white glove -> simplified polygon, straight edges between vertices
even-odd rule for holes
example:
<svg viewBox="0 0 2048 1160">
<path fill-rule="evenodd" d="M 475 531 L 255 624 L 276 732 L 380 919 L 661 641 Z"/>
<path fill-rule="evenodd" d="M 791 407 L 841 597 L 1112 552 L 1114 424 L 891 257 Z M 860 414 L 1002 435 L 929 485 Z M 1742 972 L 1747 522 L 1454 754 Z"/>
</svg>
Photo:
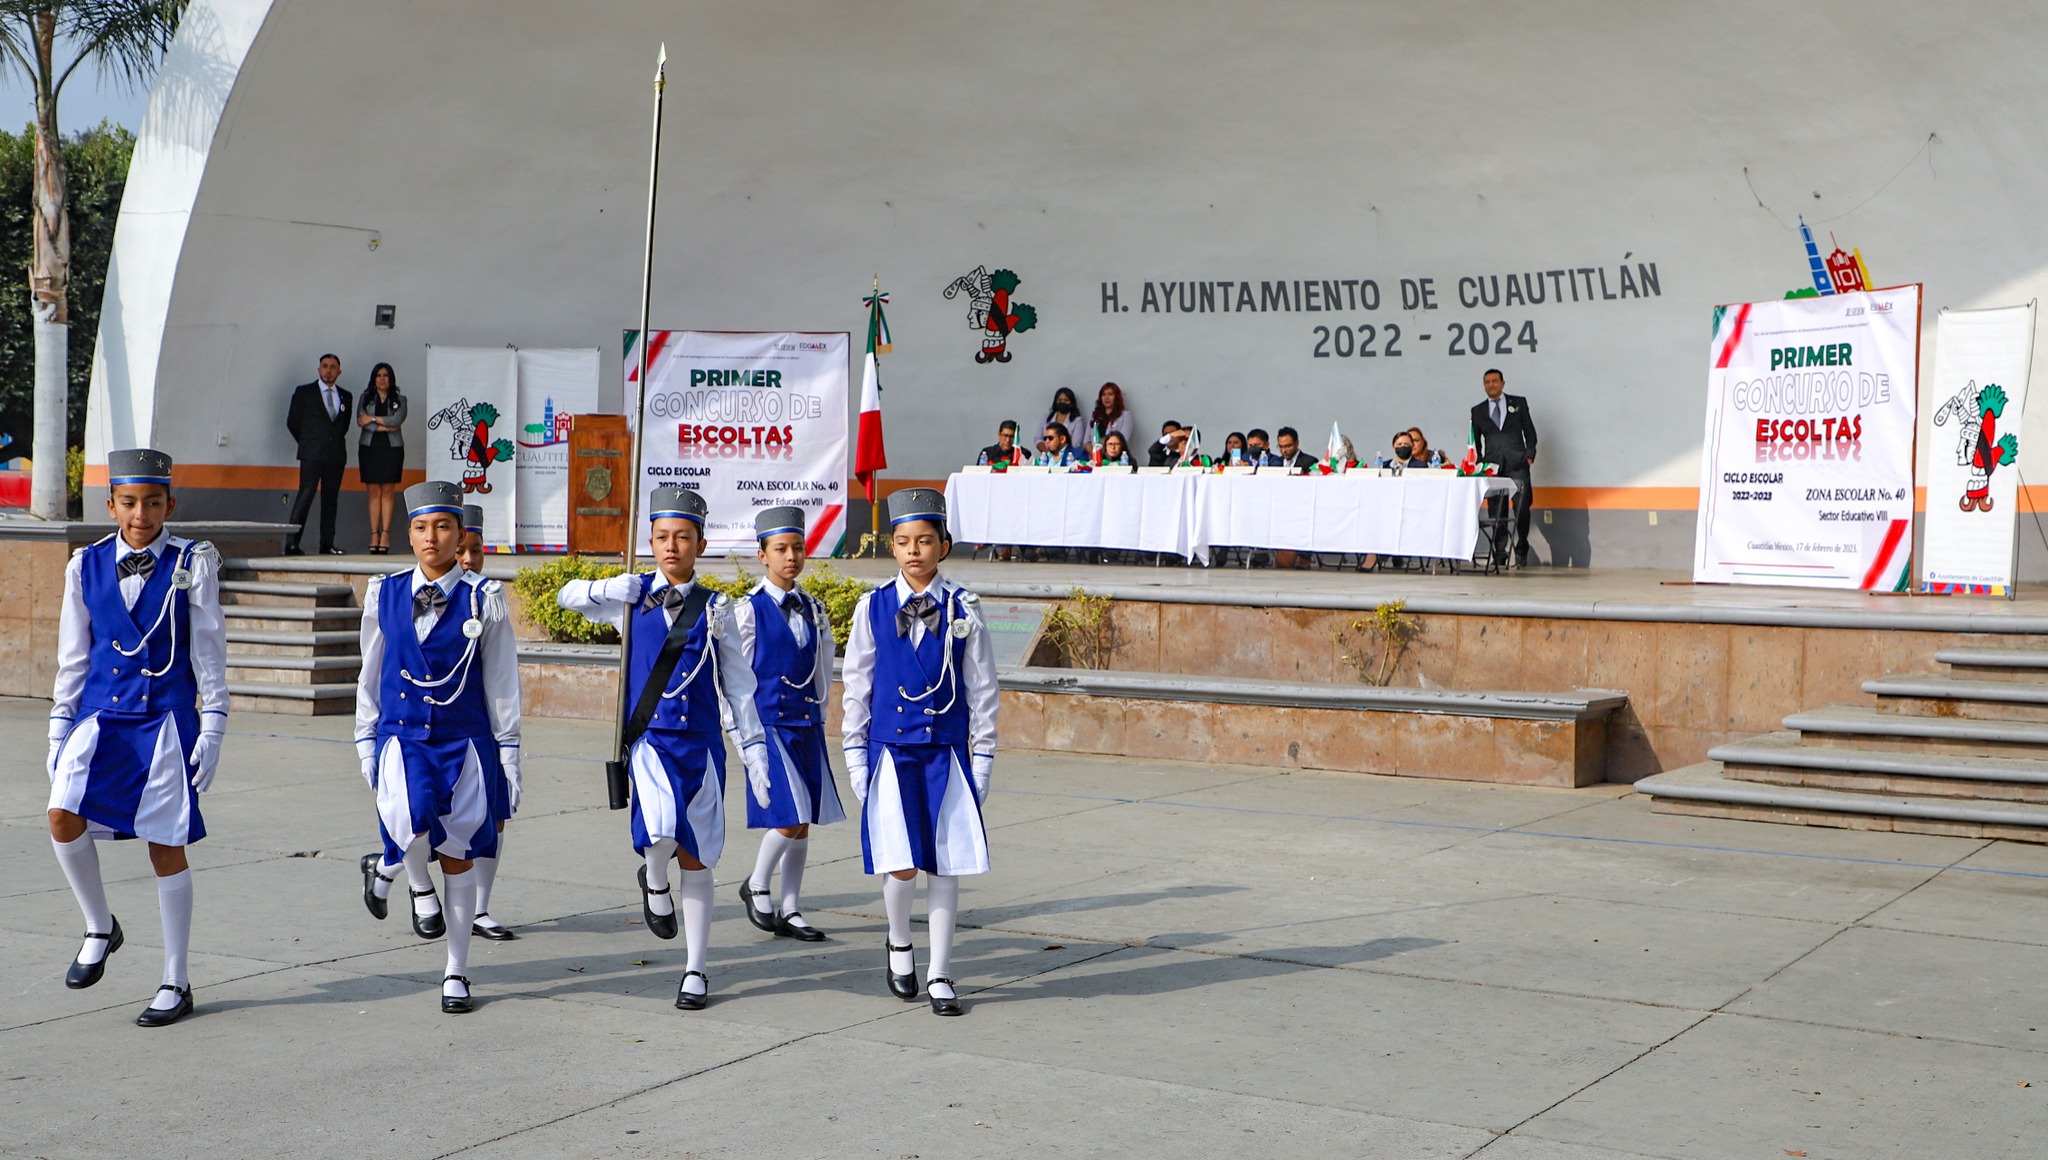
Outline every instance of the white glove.
<svg viewBox="0 0 2048 1160">
<path fill-rule="evenodd" d="M 638 575 L 631 573 L 623 573 L 618 575 L 593 582 L 593 587 L 597 595 L 608 601 L 624 604 L 636 602 L 640 597 L 642 583 Z"/>
<path fill-rule="evenodd" d="M 204 793 L 209 790 L 217 770 L 222 741 L 222 732 L 215 730 L 203 730 L 195 741 L 191 763 L 193 770 L 190 781 L 196 792 Z"/>
<path fill-rule="evenodd" d="M 70 720 L 54 717 L 49 722 L 49 749 L 46 764 L 46 771 L 50 780 L 54 782 L 56 767 L 64 743 L 73 724 Z"/>
<path fill-rule="evenodd" d="M 764 810 L 769 806 L 770 775 L 767 745 L 760 741 L 745 747 L 742 751 L 742 758 L 748 783 L 755 803 Z"/>
<path fill-rule="evenodd" d="M 868 764 L 868 753 L 865 746 L 844 748 L 844 753 L 848 776 L 849 788 L 857 803 L 864 805 L 870 780 L 870 772 Z"/>
<path fill-rule="evenodd" d="M 519 764 L 519 748 L 515 746 L 501 746 L 497 752 L 507 782 L 509 798 L 509 806 L 512 812 L 517 813 L 522 797 L 522 782 Z"/>
<path fill-rule="evenodd" d="M 971 756 L 970 775 L 977 803 L 984 803 L 989 791 L 990 776 L 993 764 L 993 755 L 975 754 Z"/>
<path fill-rule="evenodd" d="M 362 776 L 368 786 L 374 789 L 376 782 L 376 761 L 374 757 L 366 757 L 361 759 L 360 767 Z"/>
</svg>

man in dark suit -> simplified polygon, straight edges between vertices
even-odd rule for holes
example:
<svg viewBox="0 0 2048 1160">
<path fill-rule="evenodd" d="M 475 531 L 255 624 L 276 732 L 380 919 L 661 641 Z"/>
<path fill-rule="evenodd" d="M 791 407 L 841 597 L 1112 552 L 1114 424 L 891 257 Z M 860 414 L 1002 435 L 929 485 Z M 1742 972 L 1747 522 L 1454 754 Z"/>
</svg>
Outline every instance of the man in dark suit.
<svg viewBox="0 0 2048 1160">
<path fill-rule="evenodd" d="M 1150 446 L 1148 457 L 1148 466 L 1157 468 L 1177 465 L 1182 456 L 1187 434 L 1185 427 L 1178 420 L 1167 420 L 1163 425 L 1160 439 Z"/>
<path fill-rule="evenodd" d="M 287 520 L 297 528 L 286 540 L 285 555 L 304 555 L 300 543 L 317 489 L 321 496 L 321 553 L 332 555 L 344 554 L 334 543 L 338 496 L 347 462 L 348 437 L 354 426 L 351 392 L 336 385 L 342 368 L 337 356 L 328 353 L 319 360 L 318 381 L 300 385 L 293 392 L 287 415 L 287 429 L 296 441 L 299 464 L 299 485 Z"/>
<path fill-rule="evenodd" d="M 1495 368 L 1484 372 L 1483 383 L 1487 398 L 1471 408 L 1471 425 L 1481 461 L 1497 465 L 1500 475 L 1515 482 L 1518 490 L 1513 498 L 1516 529 L 1515 555 L 1518 564 L 1527 565 L 1529 556 L 1528 536 L 1533 499 L 1530 470 L 1537 456 L 1538 435 L 1525 397 L 1506 394 L 1504 374 Z M 1494 562 L 1505 563 L 1505 544 L 1495 544 Z M 1501 497 L 1491 497 L 1488 505 L 1495 513 Z"/>
<path fill-rule="evenodd" d="M 1317 458 L 1300 449 L 1298 432 L 1292 426 L 1284 426 L 1278 429 L 1275 437 L 1278 465 L 1284 468 L 1291 474 L 1307 474 L 1314 471 L 1320 462 Z"/>
</svg>

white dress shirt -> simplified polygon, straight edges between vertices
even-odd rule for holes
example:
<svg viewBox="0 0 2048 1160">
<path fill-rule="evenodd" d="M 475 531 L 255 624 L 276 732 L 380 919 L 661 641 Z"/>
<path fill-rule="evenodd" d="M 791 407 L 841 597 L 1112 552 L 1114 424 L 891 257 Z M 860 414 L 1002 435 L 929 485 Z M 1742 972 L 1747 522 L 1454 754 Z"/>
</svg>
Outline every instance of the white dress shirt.
<svg viewBox="0 0 2048 1160">
<path fill-rule="evenodd" d="M 743 649 L 734 625 L 734 602 L 715 592 L 704 614 L 715 646 L 722 726 L 732 733 L 740 749 L 764 742 L 765 733 L 754 698 L 756 682 L 751 663 L 751 649 Z M 628 620 L 635 607 L 610 599 L 599 590 L 606 581 L 573 580 L 566 583 L 557 596 L 558 605 L 592 620 L 611 624 L 625 641 Z M 666 576 L 655 570 L 648 595 L 656 599 L 671 586 Z M 672 627 L 679 609 L 664 609 L 664 623 Z"/>
<path fill-rule="evenodd" d="M 970 628 L 963 661 L 955 675 L 968 708 L 970 753 L 977 756 L 993 756 L 997 742 L 996 729 L 1000 692 L 991 639 L 976 602 L 965 605 Z M 844 748 L 865 748 L 872 711 L 871 697 L 876 643 L 869 629 L 871 593 L 862 597 L 854 612 L 842 670 L 842 735 Z M 939 575 L 928 588 L 944 606 L 960 587 Z M 893 582 L 900 602 L 906 602 L 917 593 L 900 574 Z M 908 643 L 915 649 L 927 632 L 921 620 L 913 622 Z"/>
<path fill-rule="evenodd" d="M 815 619 L 803 611 L 805 605 L 795 600 L 795 595 L 764 579 L 752 591 L 766 593 L 783 609 L 785 622 L 789 625 L 800 647 L 813 636 L 822 643 L 817 651 L 811 693 L 819 705 L 825 704 L 828 697 L 835 649 L 828 620 L 821 604 L 815 607 Z M 752 600 L 734 601 L 734 627 L 741 650 L 750 660 L 755 654 L 757 624 Z"/>
<path fill-rule="evenodd" d="M 203 732 L 223 731 L 229 703 L 225 674 L 225 628 L 218 595 L 219 555 L 210 545 L 191 553 L 192 586 L 187 590 L 189 639 L 186 643 L 198 690 Z M 53 687 L 52 736 L 67 728 L 78 715 L 92 644 L 92 623 L 82 592 L 83 552 L 78 552 L 68 561 L 64 599 L 60 613 L 57 676 Z M 160 531 L 156 540 L 143 549 L 132 548 L 116 534 L 116 563 L 139 551 L 151 553 L 157 568 L 175 567 L 178 555 L 190 541 Z M 119 579 L 119 588 L 126 606 L 133 611 L 147 580 L 138 574 Z M 158 608 L 147 608 L 139 618 L 146 629 L 156 622 Z M 168 634 L 172 627 L 167 623 L 155 631 Z"/>
<path fill-rule="evenodd" d="M 501 586 L 457 567 L 431 581 L 417 565 L 410 573 L 371 578 L 365 592 L 360 642 L 362 666 L 358 684 L 355 737 L 359 756 L 366 761 L 375 757 L 377 728 L 381 715 L 381 688 L 385 635 L 379 620 L 382 585 L 395 579 L 408 583 L 411 594 L 433 583 L 448 597 L 442 608 L 421 612 L 416 604 L 411 628 L 416 640 L 424 641 L 443 615 L 468 615 L 470 596 L 467 585 L 479 586 L 478 615 L 483 624 L 469 672 L 436 693 L 437 699 L 453 695 L 455 683 L 481 679 L 492 734 L 500 748 L 517 748 L 520 742 L 520 691 L 516 640 Z M 435 673 L 429 680 L 447 675 Z"/>
</svg>

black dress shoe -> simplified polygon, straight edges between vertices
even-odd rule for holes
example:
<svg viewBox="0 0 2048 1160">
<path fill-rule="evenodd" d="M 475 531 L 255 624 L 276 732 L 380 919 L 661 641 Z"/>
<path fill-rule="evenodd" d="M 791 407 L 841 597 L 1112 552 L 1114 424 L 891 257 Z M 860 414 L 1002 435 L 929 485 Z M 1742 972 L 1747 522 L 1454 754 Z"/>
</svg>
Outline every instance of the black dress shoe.
<svg viewBox="0 0 2048 1160">
<path fill-rule="evenodd" d="M 189 987 L 182 987 L 166 984 L 159 987 L 159 992 L 169 990 L 179 995 L 179 1003 L 170 1009 L 147 1008 L 135 1019 L 136 1025 L 144 1027 L 157 1027 L 171 1025 L 193 1012 L 194 1005 Z"/>
<path fill-rule="evenodd" d="M 341 556 L 349 554 L 346 551 L 337 547 L 328 547 L 321 550 L 321 554 L 333 556 Z"/>
<path fill-rule="evenodd" d="M 283 549 L 282 555 L 290 557 L 300 557 L 306 554 L 303 549 L 294 544 L 288 544 Z"/>
<path fill-rule="evenodd" d="M 956 989 L 951 979 L 943 977 L 933 977 L 926 981 L 927 992 L 933 1013 L 939 1016 L 958 1016 L 962 1014 L 962 1008 L 957 997 L 945 998 L 930 993 L 930 987 L 935 984 L 943 984 L 952 989 Z"/>
<path fill-rule="evenodd" d="M 918 985 L 913 957 L 912 969 L 910 973 L 899 975 L 894 972 L 892 963 L 888 962 L 885 954 L 885 970 L 890 994 L 906 1002 L 914 1002 L 918 994 Z M 897 946 L 889 943 L 885 937 L 885 947 L 888 952 L 915 952 L 912 945 Z"/>
<path fill-rule="evenodd" d="M 439 939 L 445 935 L 446 925 L 443 912 L 437 910 L 433 915 L 421 916 L 415 907 L 412 911 L 412 925 L 417 936 L 426 940 Z M 416 899 L 435 896 L 435 892 L 431 887 L 425 891 L 409 890 L 412 898 Z"/>
<path fill-rule="evenodd" d="M 794 925 L 790 920 L 800 917 L 800 912 L 793 911 L 786 914 L 777 914 L 774 925 L 774 932 L 777 936 L 808 942 L 824 941 L 827 937 L 824 932 L 807 924 L 802 926 Z"/>
<path fill-rule="evenodd" d="M 381 921 L 388 917 L 388 898 L 378 898 L 373 888 L 376 881 L 381 880 L 387 884 L 396 881 L 380 874 L 381 858 L 378 854 L 365 854 L 358 863 L 364 878 L 363 901 L 372 917 Z"/>
<path fill-rule="evenodd" d="M 75 958 L 67 972 L 65 984 L 69 989 L 84 989 L 95 985 L 103 976 L 107 959 L 124 944 L 124 935 L 118 919 L 114 918 L 110 924 L 112 928 L 111 933 L 86 932 L 83 937 L 87 939 L 102 939 L 108 942 L 107 950 L 96 963 L 85 964 Z"/>
<path fill-rule="evenodd" d="M 705 1008 L 708 1002 L 708 976 L 698 971 L 687 971 L 679 985 L 675 1006 L 683 1010 L 700 1010 Z M 707 994 L 697 994 L 684 990 L 683 985 L 692 975 L 705 980 Z"/>
<path fill-rule="evenodd" d="M 657 892 L 648 888 L 645 864 L 637 869 L 637 881 L 643 896 L 643 921 L 647 929 L 658 938 L 671 941 L 678 935 L 677 916 L 673 909 L 669 915 L 658 915 L 654 913 L 648 900 L 653 894 L 670 894 L 669 887 Z"/>
<path fill-rule="evenodd" d="M 778 933 L 778 925 L 772 908 L 765 913 L 754 905 L 753 899 L 767 897 L 769 892 L 764 890 L 758 891 L 751 888 L 750 881 L 743 879 L 740 884 L 739 891 L 742 903 L 750 923 L 761 931 L 769 933 Z"/>
<path fill-rule="evenodd" d="M 519 937 L 513 930 L 500 924 L 495 924 L 487 926 L 481 923 L 482 918 L 487 917 L 487 913 L 479 913 L 472 927 L 472 935 L 493 941 L 513 941 Z"/>
<path fill-rule="evenodd" d="M 449 981 L 459 981 L 463 986 L 463 994 L 456 996 L 443 993 L 441 997 L 441 1009 L 443 1013 L 452 1014 L 467 1013 L 473 1010 L 472 1000 L 469 994 L 469 982 L 465 976 L 452 976 L 444 976 L 444 984 Z"/>
</svg>

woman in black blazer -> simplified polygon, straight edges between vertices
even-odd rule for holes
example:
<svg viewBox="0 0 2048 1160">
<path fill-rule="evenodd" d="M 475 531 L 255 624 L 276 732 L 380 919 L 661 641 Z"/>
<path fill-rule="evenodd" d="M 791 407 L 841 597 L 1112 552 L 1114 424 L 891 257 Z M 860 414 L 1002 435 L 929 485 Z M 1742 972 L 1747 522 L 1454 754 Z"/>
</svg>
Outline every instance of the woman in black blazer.
<svg viewBox="0 0 2048 1160">
<path fill-rule="evenodd" d="M 394 370 L 387 362 L 377 362 L 358 403 L 357 422 L 361 430 L 358 460 L 360 477 L 367 488 L 371 535 L 370 554 L 388 554 L 390 531 L 395 512 L 395 491 L 402 479 L 404 455 L 401 428 L 407 414 L 407 401 L 397 387 Z"/>
</svg>

